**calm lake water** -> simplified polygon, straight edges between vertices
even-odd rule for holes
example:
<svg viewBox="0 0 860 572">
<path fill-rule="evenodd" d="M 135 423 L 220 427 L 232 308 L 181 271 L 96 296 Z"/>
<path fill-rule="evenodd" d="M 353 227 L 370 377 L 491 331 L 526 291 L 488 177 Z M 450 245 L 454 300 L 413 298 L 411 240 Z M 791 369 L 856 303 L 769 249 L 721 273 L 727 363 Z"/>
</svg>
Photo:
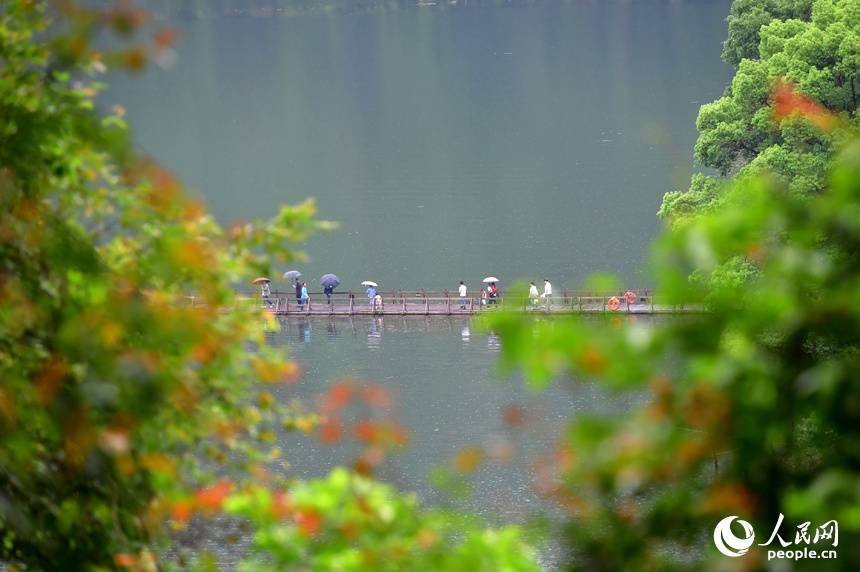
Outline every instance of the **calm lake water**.
<svg viewBox="0 0 860 572">
<path fill-rule="evenodd" d="M 125 104 L 139 144 L 200 193 L 223 223 L 266 216 L 283 203 L 316 197 L 322 217 L 342 223 L 338 231 L 316 237 L 306 247 L 313 261 L 300 267 L 311 284 L 323 273 L 335 272 L 349 288 L 368 278 L 392 289 L 454 287 L 461 278 L 472 284 L 491 273 L 504 280 L 551 277 L 556 285 L 573 287 L 594 271 L 612 271 L 636 288 L 649 282 L 643 270 L 648 245 L 661 226 L 655 215 L 664 192 L 686 186 L 691 168 L 698 106 L 719 96 L 730 78 L 730 68 L 718 59 L 730 0 L 583 0 L 491 8 L 431 7 L 362 14 L 294 17 L 221 17 L 172 21 L 181 34 L 176 63 L 165 70 L 154 66 L 140 78 L 115 78 L 105 101 Z"/>
<path fill-rule="evenodd" d="M 283 396 L 296 397 L 307 403 L 317 403 L 330 385 L 346 381 L 358 385 L 370 383 L 383 387 L 391 394 L 394 404 L 388 417 L 407 426 L 410 445 L 392 455 L 379 469 L 377 476 L 403 490 L 415 491 L 427 503 L 468 510 L 495 524 L 522 523 L 533 517 L 560 517 L 555 506 L 538 492 L 541 480 L 538 467 L 548 468 L 547 458 L 558 450 L 569 421 L 583 414 L 621 414 L 639 399 L 633 395 L 616 395 L 595 384 L 561 379 L 542 392 L 529 389 L 519 375 L 501 375 L 496 366 L 502 342 L 494 334 L 477 332 L 467 317 L 416 317 L 343 318 L 282 319 L 278 330 L 269 334 L 269 344 L 284 348 L 306 371 L 298 384 L 285 389 Z M 292 474 L 304 477 L 321 476 L 338 464 L 351 464 L 357 452 L 354 439 L 333 445 L 296 434 L 285 434 L 279 443 L 293 467 Z M 433 484 L 431 474 L 440 467 L 452 468 L 455 455 L 472 446 L 483 449 L 490 456 L 463 480 L 472 487 L 472 494 L 464 499 L 453 496 Z M 543 563 L 550 569 L 561 557 L 558 543 L 550 543 L 543 552 Z M 359 419 L 369 413 L 361 408 L 346 419 Z"/>
<path fill-rule="evenodd" d="M 269 215 L 282 203 L 316 197 L 322 218 L 340 221 L 340 230 L 315 237 L 305 246 L 313 260 L 299 268 L 311 284 L 324 272 L 338 273 L 347 290 L 370 278 L 387 288 L 453 288 L 461 278 L 474 286 L 488 273 L 509 280 L 552 278 L 557 288 L 574 286 L 595 270 L 618 273 L 631 288 L 649 284 L 644 265 L 648 246 L 662 225 L 655 215 L 664 192 L 686 186 L 691 168 L 697 108 L 720 95 L 732 71 L 718 59 L 730 0 L 583 0 L 490 8 L 435 7 L 362 14 L 285 18 L 219 17 L 173 21 L 181 35 L 177 62 L 135 78 L 115 78 L 104 102 L 125 105 L 139 145 L 177 173 L 225 223 Z M 430 483 L 428 474 L 466 446 L 510 444 L 515 453 L 511 463 L 485 463 L 470 477 L 477 494 L 456 504 L 498 522 L 515 522 L 548 508 L 533 488 L 535 460 L 554 448 L 569 419 L 585 412 L 625 411 L 635 399 L 610 396 L 597 386 L 563 379 L 541 394 L 526 389 L 520 377 L 497 378 L 498 338 L 474 332 L 467 318 L 388 318 L 380 319 L 289 319 L 268 340 L 295 358 L 306 371 L 301 382 L 283 395 L 313 403 L 331 384 L 347 378 L 381 384 L 395 395 L 395 417 L 410 429 L 410 446 L 384 464 L 379 476 L 434 503 L 448 502 Z M 289 435 L 280 443 L 299 476 L 319 476 L 336 464 L 350 461 L 355 450 Z M 514 402 L 523 408 L 527 423 L 517 430 L 503 423 L 502 412 Z M 544 560 L 550 569 L 560 556 L 550 550 Z"/>
</svg>

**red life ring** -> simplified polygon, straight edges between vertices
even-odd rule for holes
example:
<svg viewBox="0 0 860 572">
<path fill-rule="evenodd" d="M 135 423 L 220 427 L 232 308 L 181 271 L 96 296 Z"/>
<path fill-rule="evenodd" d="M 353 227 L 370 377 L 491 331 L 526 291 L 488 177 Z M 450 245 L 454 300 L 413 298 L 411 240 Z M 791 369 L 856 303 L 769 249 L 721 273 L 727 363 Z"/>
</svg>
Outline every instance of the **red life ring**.
<svg viewBox="0 0 860 572">
<path fill-rule="evenodd" d="M 633 291 L 627 291 L 624 295 L 625 300 L 628 305 L 631 305 L 637 302 L 637 296 L 635 292 Z"/>
<path fill-rule="evenodd" d="M 613 296 L 608 300 L 607 304 L 607 308 L 611 311 L 618 311 L 621 305 L 620 301 L 617 297 Z"/>
</svg>

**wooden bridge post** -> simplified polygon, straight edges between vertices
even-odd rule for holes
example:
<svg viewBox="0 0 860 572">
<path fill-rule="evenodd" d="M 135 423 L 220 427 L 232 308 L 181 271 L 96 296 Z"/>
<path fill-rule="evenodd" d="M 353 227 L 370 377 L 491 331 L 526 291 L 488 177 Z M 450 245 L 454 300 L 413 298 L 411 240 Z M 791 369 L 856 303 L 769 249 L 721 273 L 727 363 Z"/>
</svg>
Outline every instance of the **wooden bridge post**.
<svg viewBox="0 0 860 572">
<path fill-rule="evenodd" d="M 430 307 L 429 298 L 425 296 L 425 315 L 429 315 L 430 313 Z"/>
</svg>

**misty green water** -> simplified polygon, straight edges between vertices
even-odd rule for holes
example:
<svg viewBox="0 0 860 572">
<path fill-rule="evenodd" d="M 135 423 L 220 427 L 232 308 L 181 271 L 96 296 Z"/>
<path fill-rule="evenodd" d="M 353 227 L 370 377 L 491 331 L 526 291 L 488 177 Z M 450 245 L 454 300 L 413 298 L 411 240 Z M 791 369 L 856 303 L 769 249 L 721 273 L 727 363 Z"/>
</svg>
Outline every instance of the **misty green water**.
<svg viewBox="0 0 860 572">
<path fill-rule="evenodd" d="M 454 287 L 461 278 L 473 284 L 490 273 L 504 280 L 551 277 L 556 285 L 573 286 L 598 269 L 618 273 L 630 287 L 649 283 L 643 267 L 649 243 L 661 226 L 655 215 L 664 192 L 685 186 L 691 170 L 697 107 L 719 96 L 731 73 L 719 58 L 729 0 L 585 0 L 492 8 L 429 7 L 377 13 L 330 16 L 184 19 L 171 22 L 180 32 L 177 60 L 169 69 L 153 66 L 142 78 L 116 78 L 105 100 L 126 105 L 139 144 L 178 174 L 225 223 L 271 214 L 281 203 L 316 197 L 322 217 L 342 223 L 339 231 L 313 238 L 307 246 L 313 262 L 300 267 L 311 284 L 323 273 L 335 272 L 349 288 L 368 278 L 394 289 Z"/>
<path fill-rule="evenodd" d="M 488 8 L 436 6 L 375 13 L 287 18 L 219 17 L 167 21 L 181 31 L 177 60 L 166 68 L 153 67 L 140 78 L 114 78 L 104 103 L 125 105 L 139 145 L 177 173 L 225 223 L 266 216 L 283 203 L 316 197 L 322 218 L 340 221 L 340 230 L 313 238 L 306 246 L 313 259 L 299 268 L 311 284 L 326 271 L 339 274 L 347 290 L 370 278 L 387 288 L 453 288 L 461 279 L 474 286 L 488 273 L 503 280 L 552 278 L 557 287 L 575 286 L 593 271 L 615 272 L 630 286 L 648 285 L 644 258 L 661 225 L 655 215 L 664 192 L 686 186 L 691 169 L 698 106 L 719 96 L 731 73 L 719 59 L 729 0 L 583 0 Z M 519 521 L 548 507 L 534 489 L 536 459 L 554 449 L 570 417 L 625 410 L 632 400 L 613 397 L 598 386 L 562 379 L 543 394 L 529 391 L 518 376 L 498 380 L 496 369 L 500 341 L 493 335 L 475 333 L 467 318 L 388 318 L 380 319 L 289 319 L 269 334 L 269 342 L 298 360 L 306 373 L 300 382 L 278 397 L 314 403 L 329 385 L 345 378 L 381 383 L 396 396 L 395 416 L 410 428 L 410 446 L 383 465 L 379 476 L 434 503 L 447 501 L 429 482 L 428 473 L 465 446 L 512 443 L 517 453 L 512 462 L 483 464 L 472 478 L 476 494 L 459 504 L 497 522 Z M 315 476 L 351 459 L 355 451 L 290 434 L 280 443 L 297 476 Z M 514 431 L 502 422 L 501 411 L 513 402 L 523 406 L 529 423 Z M 213 546 L 227 562 L 235 560 L 235 549 L 215 537 Z M 550 547 L 542 561 L 551 569 L 561 556 Z"/>
</svg>

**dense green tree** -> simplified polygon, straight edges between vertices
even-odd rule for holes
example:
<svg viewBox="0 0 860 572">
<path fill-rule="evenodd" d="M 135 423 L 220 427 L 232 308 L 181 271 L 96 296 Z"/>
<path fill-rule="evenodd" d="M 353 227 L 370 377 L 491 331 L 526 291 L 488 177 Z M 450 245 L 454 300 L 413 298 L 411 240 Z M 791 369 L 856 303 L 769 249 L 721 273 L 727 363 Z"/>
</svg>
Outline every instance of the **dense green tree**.
<svg viewBox="0 0 860 572">
<path fill-rule="evenodd" d="M 759 35 L 761 28 L 774 20 L 786 20 L 791 19 L 808 20 L 810 16 L 813 0 L 733 0 L 728 20 L 728 36 L 723 46 L 722 56 L 725 61 L 733 65 L 738 65 L 742 59 L 757 59 L 759 54 Z"/>
<path fill-rule="evenodd" d="M 841 133 L 837 130 L 819 131 L 803 118 L 775 123 L 771 119 L 771 97 L 776 83 L 786 81 L 795 85 L 796 89 L 820 102 L 828 109 L 844 116 L 848 122 L 856 121 L 860 72 L 860 12 L 856 0 L 818 0 L 814 5 L 810 21 L 774 19 L 760 29 L 759 44 L 760 59 L 741 59 L 732 83 L 720 99 L 702 106 L 696 123 L 700 134 L 695 147 L 695 158 L 703 165 L 717 170 L 723 177 L 731 175 L 745 176 L 766 171 L 782 178 L 792 192 L 803 194 L 820 192 L 824 186 L 825 168 Z M 699 212 L 720 196 L 715 190 L 719 185 L 696 175 L 688 192 L 667 192 L 660 213 L 662 217 L 677 220 Z"/>
</svg>

